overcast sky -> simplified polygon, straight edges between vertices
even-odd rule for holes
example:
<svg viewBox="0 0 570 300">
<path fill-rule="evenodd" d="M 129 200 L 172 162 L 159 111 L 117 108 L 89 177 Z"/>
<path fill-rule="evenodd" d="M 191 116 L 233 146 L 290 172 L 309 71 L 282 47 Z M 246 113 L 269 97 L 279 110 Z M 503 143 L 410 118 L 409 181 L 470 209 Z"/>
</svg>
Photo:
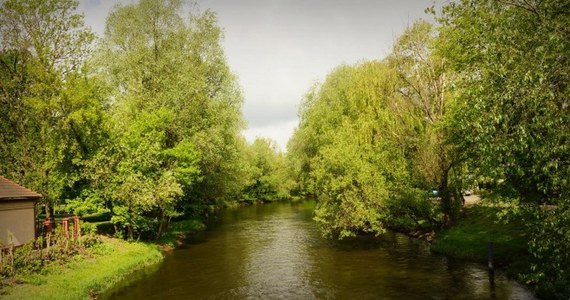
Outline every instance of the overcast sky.
<svg viewBox="0 0 570 300">
<path fill-rule="evenodd" d="M 298 123 L 297 110 L 302 97 L 315 82 L 322 81 L 331 70 L 343 63 L 352 64 L 362 60 L 380 59 L 389 53 L 394 40 L 417 18 L 427 18 L 423 10 L 433 2 L 429 0 L 197 0 L 200 10 L 211 9 L 217 13 L 219 25 L 225 30 L 223 45 L 230 68 L 237 74 L 245 98 L 243 113 L 249 127 L 242 133 L 250 142 L 258 135 L 276 140 L 281 149 L 285 150 L 287 141 Z M 105 19 L 109 11 L 117 1 L 107 0 L 80 0 L 79 10 L 85 13 L 86 24 L 99 34 L 103 34 Z M 123 0 L 122 3 L 135 3 L 135 0 Z"/>
</svg>

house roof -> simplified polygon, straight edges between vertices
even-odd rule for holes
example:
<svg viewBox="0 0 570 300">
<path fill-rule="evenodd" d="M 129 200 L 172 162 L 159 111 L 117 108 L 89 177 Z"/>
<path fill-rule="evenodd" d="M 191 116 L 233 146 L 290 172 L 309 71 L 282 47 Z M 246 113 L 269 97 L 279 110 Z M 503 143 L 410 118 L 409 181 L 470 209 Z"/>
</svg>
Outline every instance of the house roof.
<svg viewBox="0 0 570 300">
<path fill-rule="evenodd" d="M 0 201 L 9 200 L 35 199 L 41 198 L 41 195 L 26 188 L 10 180 L 9 180 L 2 176 L 0 176 Z"/>
</svg>

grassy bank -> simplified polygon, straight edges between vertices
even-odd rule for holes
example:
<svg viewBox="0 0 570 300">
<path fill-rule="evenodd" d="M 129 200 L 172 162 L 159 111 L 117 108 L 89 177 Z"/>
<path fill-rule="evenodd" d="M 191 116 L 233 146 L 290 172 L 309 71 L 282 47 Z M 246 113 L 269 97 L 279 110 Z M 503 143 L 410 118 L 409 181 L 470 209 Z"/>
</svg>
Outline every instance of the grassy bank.
<svg viewBox="0 0 570 300">
<path fill-rule="evenodd" d="M 81 256 L 77 255 L 68 263 L 64 265 L 53 263 L 39 273 L 18 275 L 18 280 L 24 284 L 15 284 L 5 289 L 2 299 L 88 299 L 111 287 L 122 279 L 136 271 L 161 261 L 163 257 L 159 248 L 155 245 L 136 242 L 128 242 L 113 238 L 101 237 L 103 242 L 90 248 L 87 254 Z"/>
<path fill-rule="evenodd" d="M 3 281 L 9 285 L 0 288 L 0 299 L 37 299 L 41 300 L 56 299 L 91 299 L 110 289 L 133 273 L 161 262 L 163 258 L 163 250 L 170 250 L 179 245 L 188 233 L 194 232 L 205 228 L 204 224 L 197 220 L 183 220 L 172 224 L 162 238 L 154 242 L 129 242 L 119 239 L 102 236 L 97 237 L 101 242 L 90 247 L 80 254 L 75 254 L 72 258 L 67 257 L 64 263 L 57 261 L 50 262 L 38 272 L 18 272 L 14 278 Z"/>
<path fill-rule="evenodd" d="M 499 222 L 497 215 L 499 209 L 495 208 L 478 205 L 464 208 L 462 215 L 457 225 L 449 229 L 437 233 L 436 238 L 431 247 L 433 252 L 444 254 L 456 258 L 479 262 L 487 264 L 488 243 L 493 242 L 493 255 L 496 266 L 506 268 L 509 274 L 516 277 L 519 273 L 524 273 L 529 266 L 529 254 L 527 250 L 528 239 L 525 237 L 524 226 L 514 222 L 506 224 Z"/>
</svg>

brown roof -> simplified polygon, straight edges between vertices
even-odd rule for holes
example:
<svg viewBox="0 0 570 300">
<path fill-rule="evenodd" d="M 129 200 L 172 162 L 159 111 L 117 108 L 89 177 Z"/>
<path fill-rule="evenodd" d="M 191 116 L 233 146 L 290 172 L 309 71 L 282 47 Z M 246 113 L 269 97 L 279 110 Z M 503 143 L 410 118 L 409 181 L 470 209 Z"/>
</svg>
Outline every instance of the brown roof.
<svg viewBox="0 0 570 300">
<path fill-rule="evenodd" d="M 41 195 L 37 193 L 23 187 L 14 182 L 9 180 L 2 176 L 0 176 L 0 201 L 7 200 L 33 199 L 41 198 Z"/>
</svg>

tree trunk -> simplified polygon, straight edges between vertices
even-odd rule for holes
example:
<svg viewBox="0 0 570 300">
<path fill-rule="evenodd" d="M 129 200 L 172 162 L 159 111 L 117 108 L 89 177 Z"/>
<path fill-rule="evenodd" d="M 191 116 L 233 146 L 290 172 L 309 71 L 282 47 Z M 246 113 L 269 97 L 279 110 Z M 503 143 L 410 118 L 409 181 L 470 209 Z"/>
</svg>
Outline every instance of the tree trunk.
<svg viewBox="0 0 570 300">
<path fill-rule="evenodd" d="M 454 225 L 455 221 L 455 215 L 453 206 L 453 202 L 454 198 L 449 188 L 448 181 L 449 173 L 449 169 L 446 169 L 442 177 L 440 184 L 440 190 L 442 210 L 444 214 L 443 228 L 449 228 Z"/>
<path fill-rule="evenodd" d="M 166 229 L 167 221 L 164 216 L 164 213 L 161 209 L 159 216 L 159 227 L 158 229 L 156 239 L 160 238 L 163 233 Z"/>
<path fill-rule="evenodd" d="M 129 238 L 131 241 L 134 240 L 134 230 L 133 225 L 128 225 L 128 230 Z"/>
</svg>

